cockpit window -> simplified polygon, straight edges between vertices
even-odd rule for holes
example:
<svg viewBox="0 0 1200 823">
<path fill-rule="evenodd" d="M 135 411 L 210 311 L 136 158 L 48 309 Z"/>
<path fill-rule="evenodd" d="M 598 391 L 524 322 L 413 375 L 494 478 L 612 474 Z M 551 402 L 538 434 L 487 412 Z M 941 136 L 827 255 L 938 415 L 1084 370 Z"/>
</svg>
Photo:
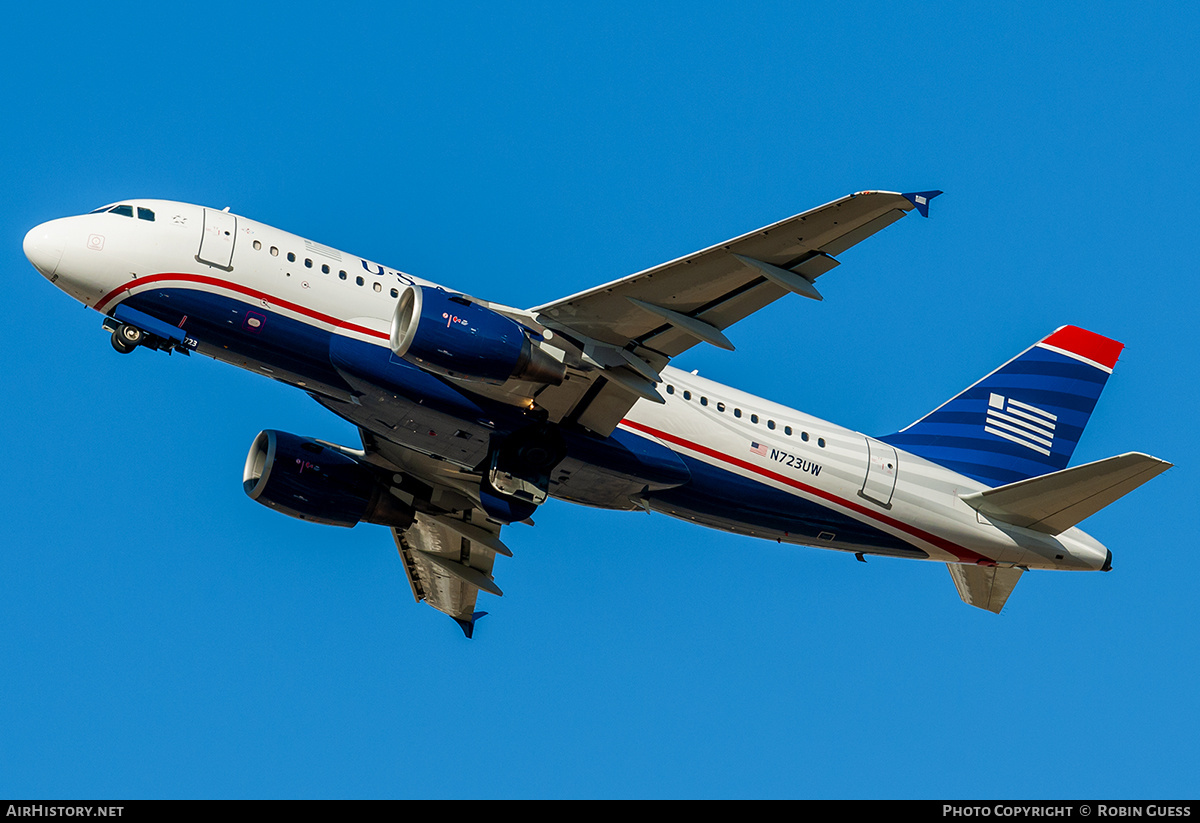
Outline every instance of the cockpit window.
<svg viewBox="0 0 1200 823">
<path fill-rule="evenodd" d="M 134 217 L 134 207 L 127 204 L 109 205 L 93 210 L 88 214 L 112 213 L 128 217 Z M 155 213 L 150 209 L 141 207 L 137 207 L 137 217 L 142 220 L 153 222 L 155 219 Z"/>
</svg>

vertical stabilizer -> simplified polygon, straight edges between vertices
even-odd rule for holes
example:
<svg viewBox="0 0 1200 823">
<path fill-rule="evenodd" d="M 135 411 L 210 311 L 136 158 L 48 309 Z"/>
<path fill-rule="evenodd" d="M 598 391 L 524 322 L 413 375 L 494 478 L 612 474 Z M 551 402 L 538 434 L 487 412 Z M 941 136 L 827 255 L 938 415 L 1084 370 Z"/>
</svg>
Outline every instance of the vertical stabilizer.
<svg viewBox="0 0 1200 823">
<path fill-rule="evenodd" d="M 1063 326 L 902 431 L 878 439 L 995 487 L 1065 468 L 1124 345 L 1079 327 Z"/>
</svg>

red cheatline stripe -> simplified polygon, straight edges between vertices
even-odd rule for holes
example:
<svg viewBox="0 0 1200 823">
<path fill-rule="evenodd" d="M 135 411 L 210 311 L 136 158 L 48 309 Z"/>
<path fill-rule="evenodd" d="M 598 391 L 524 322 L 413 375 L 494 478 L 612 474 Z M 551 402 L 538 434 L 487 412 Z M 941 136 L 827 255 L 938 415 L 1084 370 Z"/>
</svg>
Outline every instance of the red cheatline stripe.
<svg viewBox="0 0 1200 823">
<path fill-rule="evenodd" d="M 337 318 L 298 304 L 252 289 L 240 284 L 208 276 L 178 273 L 163 273 L 138 278 L 127 283 L 105 295 L 95 306 L 97 311 L 103 312 L 104 308 L 120 294 L 151 283 L 171 281 L 177 282 L 194 283 L 222 288 L 239 293 L 257 300 L 263 300 L 275 307 L 282 308 L 343 329 L 386 340 L 389 334 L 354 324 L 347 323 Z"/>
<path fill-rule="evenodd" d="M 1051 334 L 1041 342 L 1078 355 L 1105 367 L 1111 371 L 1114 367 L 1124 346 L 1119 342 L 1087 330 L 1073 326 L 1064 326 Z"/>
<path fill-rule="evenodd" d="M 683 447 L 798 489 L 806 493 L 826 500 L 902 531 L 944 550 L 965 562 L 992 562 L 985 557 L 945 539 L 898 520 L 873 511 L 857 503 L 843 499 L 829 492 L 800 482 L 794 478 L 764 469 L 746 461 L 725 454 L 669 433 L 625 419 L 622 424 L 660 439 Z"/>
<path fill-rule="evenodd" d="M 845 500 L 823 490 L 809 486 L 789 477 L 767 470 L 668 433 L 627 420 L 622 420 L 627 426 L 768 478 L 824 499 L 900 530 L 949 552 L 965 562 L 976 562 L 987 559 L 965 548 L 905 523 L 872 511 L 854 502 Z M 264 300 L 276 307 L 283 308 L 333 326 L 387 340 L 388 334 L 361 326 L 347 323 L 337 318 L 241 285 L 209 276 L 178 273 L 164 273 L 137 278 L 106 294 L 94 307 L 100 312 L 119 295 L 147 284 L 170 281 L 201 284 L 230 290 L 258 300 Z M 1066 327 L 1043 341 L 1061 348 L 1067 347 L 1051 341 L 1058 333 L 1076 327 Z M 1108 340 L 1092 333 L 1075 330 L 1102 340 Z M 1115 344 L 1119 353 L 1121 344 Z"/>
</svg>

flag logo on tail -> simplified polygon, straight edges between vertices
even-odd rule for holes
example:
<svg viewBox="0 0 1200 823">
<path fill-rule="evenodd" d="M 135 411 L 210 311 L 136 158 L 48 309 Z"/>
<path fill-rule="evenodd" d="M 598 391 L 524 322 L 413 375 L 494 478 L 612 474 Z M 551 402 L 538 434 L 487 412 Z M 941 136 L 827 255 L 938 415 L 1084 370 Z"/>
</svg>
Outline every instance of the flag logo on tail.
<svg viewBox="0 0 1200 823">
<path fill-rule="evenodd" d="M 990 393 L 984 431 L 1016 443 L 1046 456 L 1050 456 L 1056 427 L 1057 416 L 1042 409 L 995 393 Z"/>
</svg>

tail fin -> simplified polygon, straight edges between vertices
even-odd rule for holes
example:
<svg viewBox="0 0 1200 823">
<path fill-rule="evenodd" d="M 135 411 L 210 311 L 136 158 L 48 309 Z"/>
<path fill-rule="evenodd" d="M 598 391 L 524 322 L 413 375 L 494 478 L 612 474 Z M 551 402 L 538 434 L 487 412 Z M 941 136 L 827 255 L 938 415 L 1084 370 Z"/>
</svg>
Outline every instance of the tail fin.
<svg viewBox="0 0 1200 823">
<path fill-rule="evenodd" d="M 995 487 L 1065 468 L 1124 345 L 1081 328 L 1065 325 L 902 431 L 878 439 Z"/>
</svg>

